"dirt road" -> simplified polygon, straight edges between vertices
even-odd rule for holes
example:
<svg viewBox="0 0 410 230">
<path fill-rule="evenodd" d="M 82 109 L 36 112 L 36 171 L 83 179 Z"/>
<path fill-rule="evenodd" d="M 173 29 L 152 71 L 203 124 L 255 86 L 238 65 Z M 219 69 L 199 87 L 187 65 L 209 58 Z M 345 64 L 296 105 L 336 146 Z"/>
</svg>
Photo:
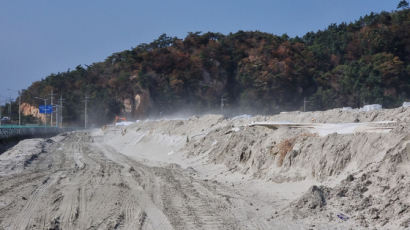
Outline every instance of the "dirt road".
<svg viewBox="0 0 410 230">
<path fill-rule="evenodd" d="M 30 148 L 31 153 L 17 158 L 11 153 L 1 158 L 0 170 L 2 174 L 0 178 L 0 229 L 268 229 L 272 226 L 255 208 L 250 200 L 231 188 L 217 182 L 197 179 L 176 165 L 161 167 L 146 166 L 119 153 L 100 142 L 96 141 L 86 133 L 79 132 L 47 140 L 37 140 Z"/>
</svg>

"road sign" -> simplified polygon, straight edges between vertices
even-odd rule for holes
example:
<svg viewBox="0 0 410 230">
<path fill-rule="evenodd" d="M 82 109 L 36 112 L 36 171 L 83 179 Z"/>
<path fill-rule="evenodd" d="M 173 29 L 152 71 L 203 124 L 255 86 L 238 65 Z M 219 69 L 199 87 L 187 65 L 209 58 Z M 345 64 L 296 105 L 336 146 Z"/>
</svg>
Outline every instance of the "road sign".
<svg viewBox="0 0 410 230">
<path fill-rule="evenodd" d="M 39 113 L 46 114 L 51 114 L 53 112 L 53 108 L 52 105 L 40 105 L 39 108 Z"/>
</svg>

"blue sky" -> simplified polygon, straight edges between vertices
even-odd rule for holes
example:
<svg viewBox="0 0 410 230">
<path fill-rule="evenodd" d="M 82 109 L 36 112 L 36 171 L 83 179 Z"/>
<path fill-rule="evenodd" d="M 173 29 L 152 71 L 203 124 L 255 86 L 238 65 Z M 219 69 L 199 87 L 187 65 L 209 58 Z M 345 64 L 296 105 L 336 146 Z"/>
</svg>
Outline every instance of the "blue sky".
<svg viewBox="0 0 410 230">
<path fill-rule="evenodd" d="M 182 38 L 189 32 L 206 31 L 226 33 L 242 30 L 257 30 L 279 35 L 285 33 L 291 36 L 301 36 L 307 32 L 326 28 L 331 23 L 351 22 L 370 12 L 393 11 L 399 1 L 391 0 L 246 0 L 209 0 L 205 1 L 185 0 L 164 1 L 156 0 L 145 1 L 133 0 L 74 0 L 66 1 L 44 0 L 0 0 L 0 103 L 3 103 L 4 97 L 16 97 L 16 90 L 28 87 L 32 82 L 40 80 L 52 73 L 62 72 L 81 64 L 89 64 L 103 60 L 112 53 L 128 49 L 142 43 L 148 43 L 163 33 Z"/>
</svg>

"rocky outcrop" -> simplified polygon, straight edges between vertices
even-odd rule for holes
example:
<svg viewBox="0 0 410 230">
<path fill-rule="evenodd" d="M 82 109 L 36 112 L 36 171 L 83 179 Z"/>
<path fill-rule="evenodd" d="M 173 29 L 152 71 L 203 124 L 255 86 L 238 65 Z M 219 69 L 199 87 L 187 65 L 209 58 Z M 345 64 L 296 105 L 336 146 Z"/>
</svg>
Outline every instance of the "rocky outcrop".
<svg viewBox="0 0 410 230">
<path fill-rule="evenodd" d="M 138 118 L 140 118 L 146 116 L 151 105 L 151 102 L 149 92 L 144 90 L 142 93 L 138 94 L 136 94 L 134 98 L 135 102 L 135 106 L 134 115 L 135 116 Z"/>
<path fill-rule="evenodd" d="M 39 111 L 38 107 L 33 106 L 27 103 L 22 103 L 20 107 L 20 109 L 21 113 L 25 116 L 30 116 L 30 115 L 39 119 L 44 123 L 46 118 L 44 114 L 40 114 Z"/>
<path fill-rule="evenodd" d="M 133 102 L 131 99 L 127 98 L 123 100 L 123 112 L 127 113 L 131 113 L 132 112 Z"/>
<path fill-rule="evenodd" d="M 131 116 L 134 118 L 139 119 L 144 118 L 148 113 L 148 111 L 151 105 L 150 100 L 149 92 L 148 91 L 144 91 L 138 94 L 137 94 L 132 98 L 127 98 L 123 99 L 122 103 L 123 105 L 123 110 L 122 112 Z"/>
</svg>

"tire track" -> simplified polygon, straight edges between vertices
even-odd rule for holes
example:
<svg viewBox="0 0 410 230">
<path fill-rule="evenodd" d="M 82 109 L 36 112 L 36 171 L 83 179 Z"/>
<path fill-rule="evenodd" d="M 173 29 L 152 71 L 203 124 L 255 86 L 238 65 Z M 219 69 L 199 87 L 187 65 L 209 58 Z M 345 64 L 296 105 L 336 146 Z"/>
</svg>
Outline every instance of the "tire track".
<svg viewBox="0 0 410 230">
<path fill-rule="evenodd" d="M 0 228 L 11 229 L 145 229 L 238 229 L 237 221 L 252 222 L 241 226 L 258 226 L 245 213 L 237 212 L 231 202 L 227 201 L 225 194 L 233 192 L 224 187 L 199 180 L 190 176 L 178 167 L 156 167 L 148 166 L 124 156 L 110 147 L 98 142 L 92 142 L 90 136 L 84 132 L 73 132 L 61 141 L 54 143 L 45 148 L 40 158 L 32 161 L 29 167 L 22 172 L 9 178 L 0 178 L 5 184 L 0 187 L 0 201 L 10 199 L 10 203 L 0 208 Z M 247 227 L 243 229 L 253 229 Z"/>
</svg>

